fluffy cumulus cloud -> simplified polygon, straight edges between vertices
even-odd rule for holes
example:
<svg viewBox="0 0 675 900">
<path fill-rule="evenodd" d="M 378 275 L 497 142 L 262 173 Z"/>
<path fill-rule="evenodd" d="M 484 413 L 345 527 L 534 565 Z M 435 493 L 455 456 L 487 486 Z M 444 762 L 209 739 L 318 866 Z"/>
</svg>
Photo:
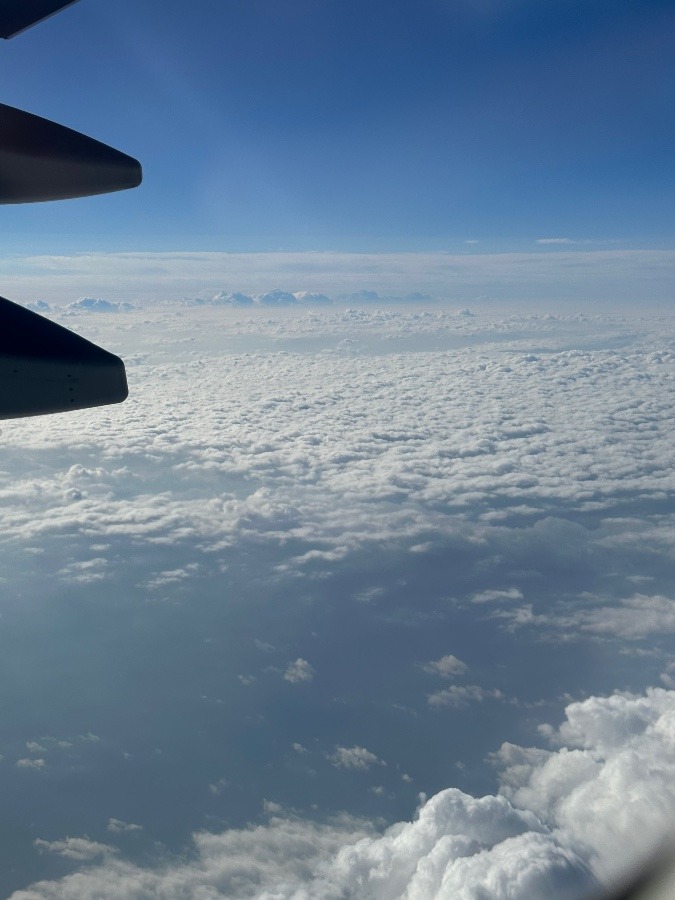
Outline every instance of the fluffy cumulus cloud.
<svg viewBox="0 0 675 900">
<path fill-rule="evenodd" d="M 133 305 L 123 302 L 118 302 L 100 298 L 83 297 L 69 304 L 66 308 L 68 312 L 84 312 L 113 313 L 123 311 L 130 311 L 134 309 Z"/>
<path fill-rule="evenodd" d="M 452 654 L 448 654 L 437 660 L 425 664 L 424 670 L 430 674 L 434 674 L 446 678 L 464 674 L 467 669 L 466 664 Z"/>
<path fill-rule="evenodd" d="M 40 771 L 46 768 L 46 762 L 44 758 L 21 758 L 16 761 L 15 765 L 21 769 L 31 769 Z"/>
<path fill-rule="evenodd" d="M 492 527 L 518 517 L 626 511 L 633 502 L 657 504 L 673 486 L 670 431 L 673 353 L 650 340 L 633 349 L 611 350 L 629 325 L 571 317 L 465 318 L 443 312 L 352 311 L 274 320 L 258 317 L 222 321 L 208 318 L 235 312 L 206 309 L 185 322 L 164 313 L 129 314 L 111 346 L 119 350 L 121 333 L 133 348 L 136 327 L 154 335 L 128 363 L 132 392 L 123 416 L 80 413 L 75 430 L 57 417 L 13 426 L 4 439 L 25 449 L 68 448 L 70 454 L 95 454 L 99 464 L 9 478 L 0 487 L 7 533 L 26 541 L 64 530 L 172 542 L 195 539 L 214 548 L 235 540 L 306 541 L 314 552 L 342 555 L 355 544 L 405 536 L 411 545 L 455 531 L 463 520 L 466 537 L 477 521 Z M 473 592 L 475 601 L 516 607 L 521 585 L 498 585 Z M 160 491 L 143 490 L 148 476 L 138 468 L 159 462 L 180 480 Z M 250 341 L 273 341 L 273 353 L 222 352 L 235 339 L 245 346 Z M 197 477 L 219 479 L 224 488 L 197 497 L 186 482 Z M 528 331 L 535 331 L 547 352 L 524 352 Z M 286 564 L 312 568 L 321 557 L 300 554 Z M 235 479 L 246 479 L 249 491 L 227 490 Z M 147 363 L 148 347 L 168 346 Z M 339 349 L 346 338 L 358 352 Z"/>
<path fill-rule="evenodd" d="M 314 291 L 299 291 L 294 292 L 294 296 L 299 303 L 307 305 L 317 305 L 324 306 L 332 303 L 332 299 L 324 294 Z"/>
<path fill-rule="evenodd" d="M 285 680 L 293 684 L 304 682 L 308 682 L 312 680 L 314 676 L 314 669 L 308 661 L 302 658 L 298 658 L 287 666 L 284 672 L 283 676 Z"/>
<path fill-rule="evenodd" d="M 275 289 L 255 297 L 255 302 L 259 305 L 265 307 L 294 306 L 298 301 L 296 296 L 290 292 L 279 289 Z"/>
<path fill-rule="evenodd" d="M 332 764 L 339 768 L 358 770 L 365 771 L 375 764 L 380 765 L 386 765 L 374 753 L 363 747 L 354 746 L 350 748 L 338 746 L 330 757 Z"/>
<path fill-rule="evenodd" d="M 587 859 L 598 876 L 603 879 L 622 870 L 623 865 L 650 852 L 669 831 L 675 812 L 675 693 L 654 687 L 641 696 L 619 693 L 606 697 L 594 697 L 567 706 L 565 722 L 557 729 L 542 728 L 552 744 L 561 748 L 547 752 L 504 745 L 497 756 L 506 767 L 502 775 L 503 793 L 516 806 L 530 810 L 575 846 L 587 848 Z"/>
<path fill-rule="evenodd" d="M 112 897 L 180 897 L 337 898 L 347 896 L 409 900 L 500 898 L 574 898 L 624 875 L 627 863 L 648 854 L 666 831 L 675 813 L 675 692 L 653 688 L 643 695 L 620 693 L 569 704 L 561 727 L 543 727 L 552 749 L 503 745 L 495 757 L 502 770 L 500 794 L 476 798 L 452 787 L 423 802 L 415 818 L 380 831 L 373 823 L 346 817 L 323 823 L 274 815 L 266 825 L 195 835 L 192 854 L 154 869 L 135 866 L 112 854 L 109 847 L 81 839 L 39 844 L 41 848 L 79 861 L 104 856 L 104 862 L 54 882 L 39 883 L 13 895 L 13 899 Z M 354 758 L 369 755 L 363 748 L 338 748 Z"/>
</svg>

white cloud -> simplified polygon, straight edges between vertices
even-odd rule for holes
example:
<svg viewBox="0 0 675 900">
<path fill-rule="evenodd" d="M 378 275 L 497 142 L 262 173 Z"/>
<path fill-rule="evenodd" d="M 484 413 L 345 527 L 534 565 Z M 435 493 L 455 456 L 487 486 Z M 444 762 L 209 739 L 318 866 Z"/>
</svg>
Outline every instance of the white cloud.
<svg viewBox="0 0 675 900">
<path fill-rule="evenodd" d="M 510 588 L 506 590 L 487 590 L 476 593 L 471 598 L 472 602 L 477 603 L 484 603 L 494 601 L 498 601 L 511 600 L 515 601 L 524 599 L 521 591 L 515 588 Z"/>
<path fill-rule="evenodd" d="M 488 342 L 511 335 L 516 343 L 525 329 L 538 328 L 540 340 L 564 344 L 570 333 L 575 341 L 589 323 L 553 319 L 467 320 L 439 311 L 426 316 L 412 313 L 318 314 L 309 321 L 239 321 L 240 337 L 332 340 L 351 328 L 366 343 L 379 333 L 391 341 L 483 340 L 483 349 L 461 347 L 450 356 L 443 352 L 407 355 L 406 372 L 415 393 L 397 397 L 399 361 L 395 354 L 325 359 L 319 354 L 239 356 L 235 368 L 227 358 L 211 359 L 190 402 L 179 401 L 181 375 L 160 381 L 156 367 L 134 375 L 131 402 L 111 412 L 78 413 L 76 430 L 69 417 L 17 424 L 6 437 L 10 447 L 67 448 L 70 453 L 93 453 L 101 460 L 123 456 L 134 464 L 38 473 L 0 487 L 7 522 L 6 534 L 25 542 L 70 529 L 93 537 L 127 536 L 145 541 L 199 540 L 215 545 L 252 536 L 257 540 L 317 536 L 311 548 L 298 558 L 304 565 L 335 560 L 357 541 L 406 533 L 411 537 L 447 532 L 453 518 L 437 514 L 445 504 L 472 516 L 484 501 L 486 520 L 497 526 L 513 513 L 572 505 L 610 508 L 631 492 L 648 499 L 671 484 L 668 417 L 671 387 L 662 355 L 608 351 L 550 352 L 533 360 L 524 352 L 496 350 Z M 474 392 L 487 396 L 501 390 L 508 408 L 501 419 L 472 415 Z M 139 474 L 159 466 L 176 466 L 177 483 L 165 491 L 149 492 Z M 202 341 L 221 333 L 230 310 L 195 310 Z M 186 485 L 199 475 L 220 478 L 224 492 L 192 498 Z M 247 496 L 228 496 L 227 480 L 245 475 L 251 488 Z M 221 419 L 212 412 L 224 390 L 238 413 Z M 191 324 L 171 319 L 161 340 L 175 341 Z M 625 403 L 642 403 L 643 418 L 625 420 L 621 411 Z M 327 404 L 324 395 L 328 376 L 346 387 Z M 260 384 L 284 384 L 284 399 L 261 393 Z M 381 392 L 375 409 L 368 385 L 373 367 Z M 551 407 L 545 396 L 565 382 L 564 400 Z M 649 472 L 642 467 L 645 427 L 650 429 Z M 386 511 L 365 503 L 367 499 L 398 504 Z M 107 571 L 90 569 L 71 576 L 97 577 Z M 456 388 L 448 398 L 440 387 L 449 379 Z M 146 422 L 163 422 L 149 437 Z M 338 523 L 350 523 L 341 541 Z M 402 522 L 402 504 L 411 504 Z M 475 594 L 485 597 L 493 588 Z"/>
<path fill-rule="evenodd" d="M 135 308 L 130 303 L 122 303 L 99 298 L 84 297 L 67 305 L 66 309 L 70 312 L 79 312 L 83 311 L 90 312 L 112 313 L 123 311 L 130 311 Z"/>
<path fill-rule="evenodd" d="M 427 673 L 442 676 L 440 677 L 448 678 L 464 674 L 467 670 L 467 665 L 458 658 L 452 654 L 448 654 L 434 661 L 431 661 L 423 666 L 424 669 Z"/>
<path fill-rule="evenodd" d="M 255 299 L 255 303 L 261 306 L 269 307 L 290 306 L 294 306 L 298 301 L 295 295 L 289 292 L 278 289 L 260 294 Z"/>
<path fill-rule="evenodd" d="M 487 690 L 477 685 L 450 685 L 449 687 L 430 694 L 427 699 L 429 706 L 437 708 L 445 707 L 459 709 L 465 708 L 474 703 L 482 702 L 486 699 L 499 699 L 503 696 L 500 691 L 496 689 Z"/>
<path fill-rule="evenodd" d="M 614 878 L 651 849 L 670 826 L 675 810 L 675 692 L 651 688 L 645 695 L 613 694 L 568 705 L 564 724 L 548 731 L 558 750 L 503 745 L 496 757 L 502 768 L 500 795 L 474 798 L 452 787 L 423 802 L 414 821 L 397 823 L 380 834 L 368 823 L 348 817 L 326 824 L 274 816 L 266 826 L 194 835 L 194 857 L 181 857 L 156 869 L 142 868 L 110 855 L 108 847 L 88 841 L 40 842 L 39 846 L 80 861 L 104 854 L 105 863 L 55 881 L 39 883 L 13 895 L 13 900 L 52 898 L 78 900 L 104 893 L 109 898 L 160 896 L 169 899 L 208 893 L 214 897 L 330 898 L 364 896 L 386 900 L 489 897 L 493 900 L 512 898 L 578 898 Z"/>
<path fill-rule="evenodd" d="M 567 352 L 566 341 L 577 342 L 593 323 L 562 318 L 467 319 L 439 310 L 426 315 L 391 311 L 319 313 L 292 320 L 234 319 L 239 340 L 322 340 L 330 347 L 350 329 L 364 346 L 374 338 L 398 345 L 400 341 L 461 342 L 453 352 L 411 353 L 405 357 L 406 376 L 414 390 L 399 397 L 399 358 L 393 353 L 352 357 L 294 354 L 238 355 L 235 367 L 228 357 L 210 357 L 210 335 L 222 335 L 228 316 L 251 316 L 226 309 L 190 310 L 188 322 L 157 314 L 158 340 L 172 342 L 196 325 L 201 344 L 190 345 L 190 352 L 206 353 L 210 365 L 195 375 L 199 389 L 180 401 L 182 375 L 152 367 L 131 371 L 132 400 L 111 412 L 94 411 L 65 417 L 18 423 L 5 437 L 8 447 L 67 449 L 70 455 L 93 454 L 105 465 L 29 473 L 0 487 L 7 522 L 3 539 L 27 543 L 70 530 L 98 541 L 115 536 L 170 545 L 191 540 L 211 549 L 242 540 L 277 542 L 297 536 L 311 545 L 288 566 L 303 568 L 337 561 L 357 543 L 409 536 L 411 546 L 427 547 L 430 533 L 440 539 L 462 520 L 482 514 L 486 523 L 498 526 L 514 515 L 583 507 L 608 510 L 637 495 L 648 501 L 671 486 L 669 414 L 672 386 L 668 378 L 668 354 L 606 349 Z M 504 394 L 505 412 L 497 418 L 472 413 L 476 395 Z M 148 491 L 146 475 L 170 466 L 177 479 L 167 490 Z M 516 347 L 528 328 L 551 349 L 535 358 Z M 218 480 L 223 489 L 207 496 L 191 495 L 191 481 L 206 476 Z M 93 578 L 112 573 L 111 567 L 92 568 L 64 570 L 64 577 Z M 153 585 L 172 575 L 189 577 L 189 558 L 156 574 Z M 220 418 L 214 412 L 224 391 L 237 414 Z M 248 492 L 228 493 L 229 479 L 247 478 Z M 627 420 L 621 411 L 625 404 L 638 404 L 643 413 Z M 326 378 L 344 386 L 326 402 Z M 500 598 L 490 586 L 475 591 L 476 599 Z M 649 472 L 643 467 L 645 429 L 649 429 Z M 373 407 L 369 378 L 380 384 L 378 406 Z M 149 313 L 130 314 L 130 334 Z M 284 384 L 284 397 L 260 386 Z M 512 338 L 512 350 L 489 341 Z M 560 399 L 553 406 L 545 400 L 551 390 Z M 621 328 L 610 330 L 610 341 L 620 339 Z M 455 387 L 450 397 L 441 388 L 449 381 Z M 161 422 L 150 436 L 146 422 Z M 453 515 L 439 513 L 450 505 Z"/>
<path fill-rule="evenodd" d="M 288 898 L 310 878 L 316 865 L 335 855 L 344 844 L 358 839 L 370 832 L 367 824 L 347 818 L 334 824 L 321 825 L 276 817 L 267 825 L 215 834 L 203 832 L 194 836 L 194 860 L 183 864 L 169 863 L 162 871 L 144 870 L 113 856 L 108 856 L 105 865 L 90 867 L 85 871 L 54 882 L 41 882 L 14 894 L 12 900 L 42 900 L 46 898 L 72 900 L 103 896 L 108 900 L 135 900 L 161 896 L 169 900 L 201 896 L 238 898 L 272 896 Z"/>
<path fill-rule="evenodd" d="M 364 771 L 375 765 L 387 765 L 373 753 L 365 748 L 356 746 L 350 748 L 338 746 L 329 758 L 334 766 L 340 768 L 360 770 Z"/>
<path fill-rule="evenodd" d="M 208 787 L 211 794 L 218 796 L 224 792 L 231 784 L 229 780 L 225 778 L 219 778 L 216 782 L 210 783 Z"/>
<path fill-rule="evenodd" d="M 35 847 L 41 852 L 49 852 L 67 859 L 80 862 L 87 861 L 116 852 L 114 848 L 108 845 L 93 841 L 85 837 L 81 838 L 69 838 L 63 840 L 49 841 L 38 839 L 34 841 Z"/>
<path fill-rule="evenodd" d="M 602 878 L 624 867 L 638 856 L 648 853 L 669 830 L 675 810 L 675 693 L 655 688 L 642 695 L 618 693 L 608 697 L 594 697 L 567 706 L 565 723 L 550 733 L 551 742 L 562 745 L 560 750 L 548 753 L 526 749 L 501 748 L 502 760 L 507 766 L 503 778 L 505 795 L 518 806 L 529 809 L 576 843 L 592 848 L 591 863 Z"/>
<path fill-rule="evenodd" d="M 641 640 L 653 635 L 675 634 L 675 600 L 659 595 L 636 594 L 631 597 L 622 599 L 611 606 L 596 606 L 567 613 L 546 612 L 536 615 L 532 603 L 511 608 L 501 609 L 493 616 L 507 620 L 510 630 L 525 626 L 533 626 L 552 631 L 558 630 L 568 633 L 584 633 L 632 641 Z"/>
<path fill-rule="evenodd" d="M 596 633 L 612 635 L 629 639 L 640 639 L 654 633 L 675 633 L 675 600 L 660 595 L 652 596 L 637 594 L 630 598 L 623 600 L 619 606 L 601 607 L 579 614 L 578 618 L 580 626 L 585 630 Z"/>
<path fill-rule="evenodd" d="M 57 574 L 65 580 L 76 583 L 87 584 L 93 583 L 104 580 L 107 576 L 107 571 L 108 563 L 106 559 L 101 557 L 91 559 L 75 561 L 64 567 Z"/>
<path fill-rule="evenodd" d="M 263 811 L 266 815 L 271 816 L 276 816 L 283 812 L 283 807 L 275 801 L 270 801 L 265 799 L 263 802 Z"/>
<path fill-rule="evenodd" d="M 19 768 L 26 769 L 33 769 L 43 771 L 46 767 L 46 760 L 43 758 L 21 758 L 16 761 L 15 765 Z"/>
<path fill-rule="evenodd" d="M 115 834 L 124 833 L 132 833 L 142 831 L 142 826 L 134 823 L 128 823 L 119 819 L 111 817 L 108 822 L 107 829 L 110 832 Z"/>
<path fill-rule="evenodd" d="M 314 676 L 314 669 L 308 661 L 301 658 L 299 658 L 288 665 L 284 672 L 283 677 L 285 680 L 293 684 L 312 681 Z"/>
<path fill-rule="evenodd" d="M 157 590 L 165 587 L 171 584 L 176 584 L 194 577 L 199 570 L 199 565 L 195 563 L 189 563 L 181 568 L 163 571 L 158 573 L 146 583 L 149 590 Z"/>
<path fill-rule="evenodd" d="M 661 681 L 667 688 L 671 689 L 675 689 L 675 677 L 673 674 L 675 671 L 675 662 L 670 662 L 667 666 L 664 672 L 660 676 Z"/>
<path fill-rule="evenodd" d="M 43 745 L 36 741 L 27 741 L 26 744 L 26 749 L 31 753 L 42 753 L 46 752 L 46 748 Z"/>
<path fill-rule="evenodd" d="M 298 302 L 307 305 L 317 305 L 324 306 L 333 302 L 329 297 L 324 294 L 314 291 L 300 291 L 294 292 L 294 296 Z"/>
</svg>

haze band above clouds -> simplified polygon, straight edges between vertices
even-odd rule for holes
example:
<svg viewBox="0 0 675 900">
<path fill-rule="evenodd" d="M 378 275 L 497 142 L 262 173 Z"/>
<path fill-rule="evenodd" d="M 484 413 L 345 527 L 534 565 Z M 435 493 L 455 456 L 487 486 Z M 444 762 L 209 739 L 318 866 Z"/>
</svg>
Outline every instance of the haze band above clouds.
<svg viewBox="0 0 675 900">
<path fill-rule="evenodd" d="M 288 291 L 319 291 L 333 297 L 369 289 L 386 297 L 422 293 L 438 300 L 468 301 L 480 297 L 497 300 L 565 300 L 645 303 L 671 300 L 675 283 L 675 250 L 570 250 L 566 243 L 565 250 L 503 253 L 402 253 L 362 254 L 330 252 L 271 252 L 267 253 L 165 252 L 84 253 L 65 256 L 16 256 L 3 258 L 2 293 L 19 303 L 44 299 L 51 303 L 70 302 L 79 296 L 106 296 L 117 301 L 144 303 L 229 290 L 258 294 L 278 288 Z"/>
</svg>

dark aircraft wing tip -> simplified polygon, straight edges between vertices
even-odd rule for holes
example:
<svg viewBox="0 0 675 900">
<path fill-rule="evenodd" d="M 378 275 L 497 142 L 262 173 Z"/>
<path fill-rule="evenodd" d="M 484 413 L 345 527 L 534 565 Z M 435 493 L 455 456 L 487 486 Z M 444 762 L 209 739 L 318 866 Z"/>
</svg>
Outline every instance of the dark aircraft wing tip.
<svg viewBox="0 0 675 900">
<path fill-rule="evenodd" d="M 57 13 L 79 0 L 4 0 L 0 5 L 0 38 L 9 39 L 21 33 L 41 21 Z"/>
<path fill-rule="evenodd" d="M 78 132 L 30 113 L 0 103 L 0 203 L 25 203 L 87 196 L 138 187 L 142 180 L 141 163 L 132 157 Z"/>
<path fill-rule="evenodd" d="M 132 175 L 132 181 L 131 188 L 139 187 L 143 180 L 143 171 L 142 166 L 140 162 L 132 158 L 134 163 L 136 164 L 135 169 Z"/>
<path fill-rule="evenodd" d="M 19 305 L 0 297 L 0 420 L 76 410 L 123 402 L 129 394 L 124 364 L 120 358 L 61 326 Z"/>
</svg>

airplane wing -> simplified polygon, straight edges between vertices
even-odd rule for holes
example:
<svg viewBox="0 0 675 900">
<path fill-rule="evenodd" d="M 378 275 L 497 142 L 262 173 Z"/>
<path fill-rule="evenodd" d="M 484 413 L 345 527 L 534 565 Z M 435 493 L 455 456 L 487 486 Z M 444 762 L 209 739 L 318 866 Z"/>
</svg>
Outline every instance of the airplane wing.
<svg viewBox="0 0 675 900">
<path fill-rule="evenodd" d="M 121 359 L 51 321 L 0 297 L 0 419 L 47 414 L 121 402 L 127 397 L 128 391 L 124 365 Z M 85 135 L 26 112 L 0 104 L 0 203 L 18 203 L 81 197 L 134 187 L 141 183 L 141 165 L 134 159 Z M 0 0 L 0 38 L 10 38 L 78 0 Z"/>
<path fill-rule="evenodd" d="M 0 420 L 73 410 L 121 402 L 126 399 L 128 392 L 124 363 L 118 357 L 42 316 L 0 297 Z"/>
<path fill-rule="evenodd" d="M 59 124 L 0 103 L 0 203 L 21 203 L 89 196 L 138 186 L 142 178 L 141 166 L 136 160 L 104 144 Z"/>
<path fill-rule="evenodd" d="M 0 37 L 8 39 L 72 4 L 78 0 L 0 0 Z"/>
</svg>

